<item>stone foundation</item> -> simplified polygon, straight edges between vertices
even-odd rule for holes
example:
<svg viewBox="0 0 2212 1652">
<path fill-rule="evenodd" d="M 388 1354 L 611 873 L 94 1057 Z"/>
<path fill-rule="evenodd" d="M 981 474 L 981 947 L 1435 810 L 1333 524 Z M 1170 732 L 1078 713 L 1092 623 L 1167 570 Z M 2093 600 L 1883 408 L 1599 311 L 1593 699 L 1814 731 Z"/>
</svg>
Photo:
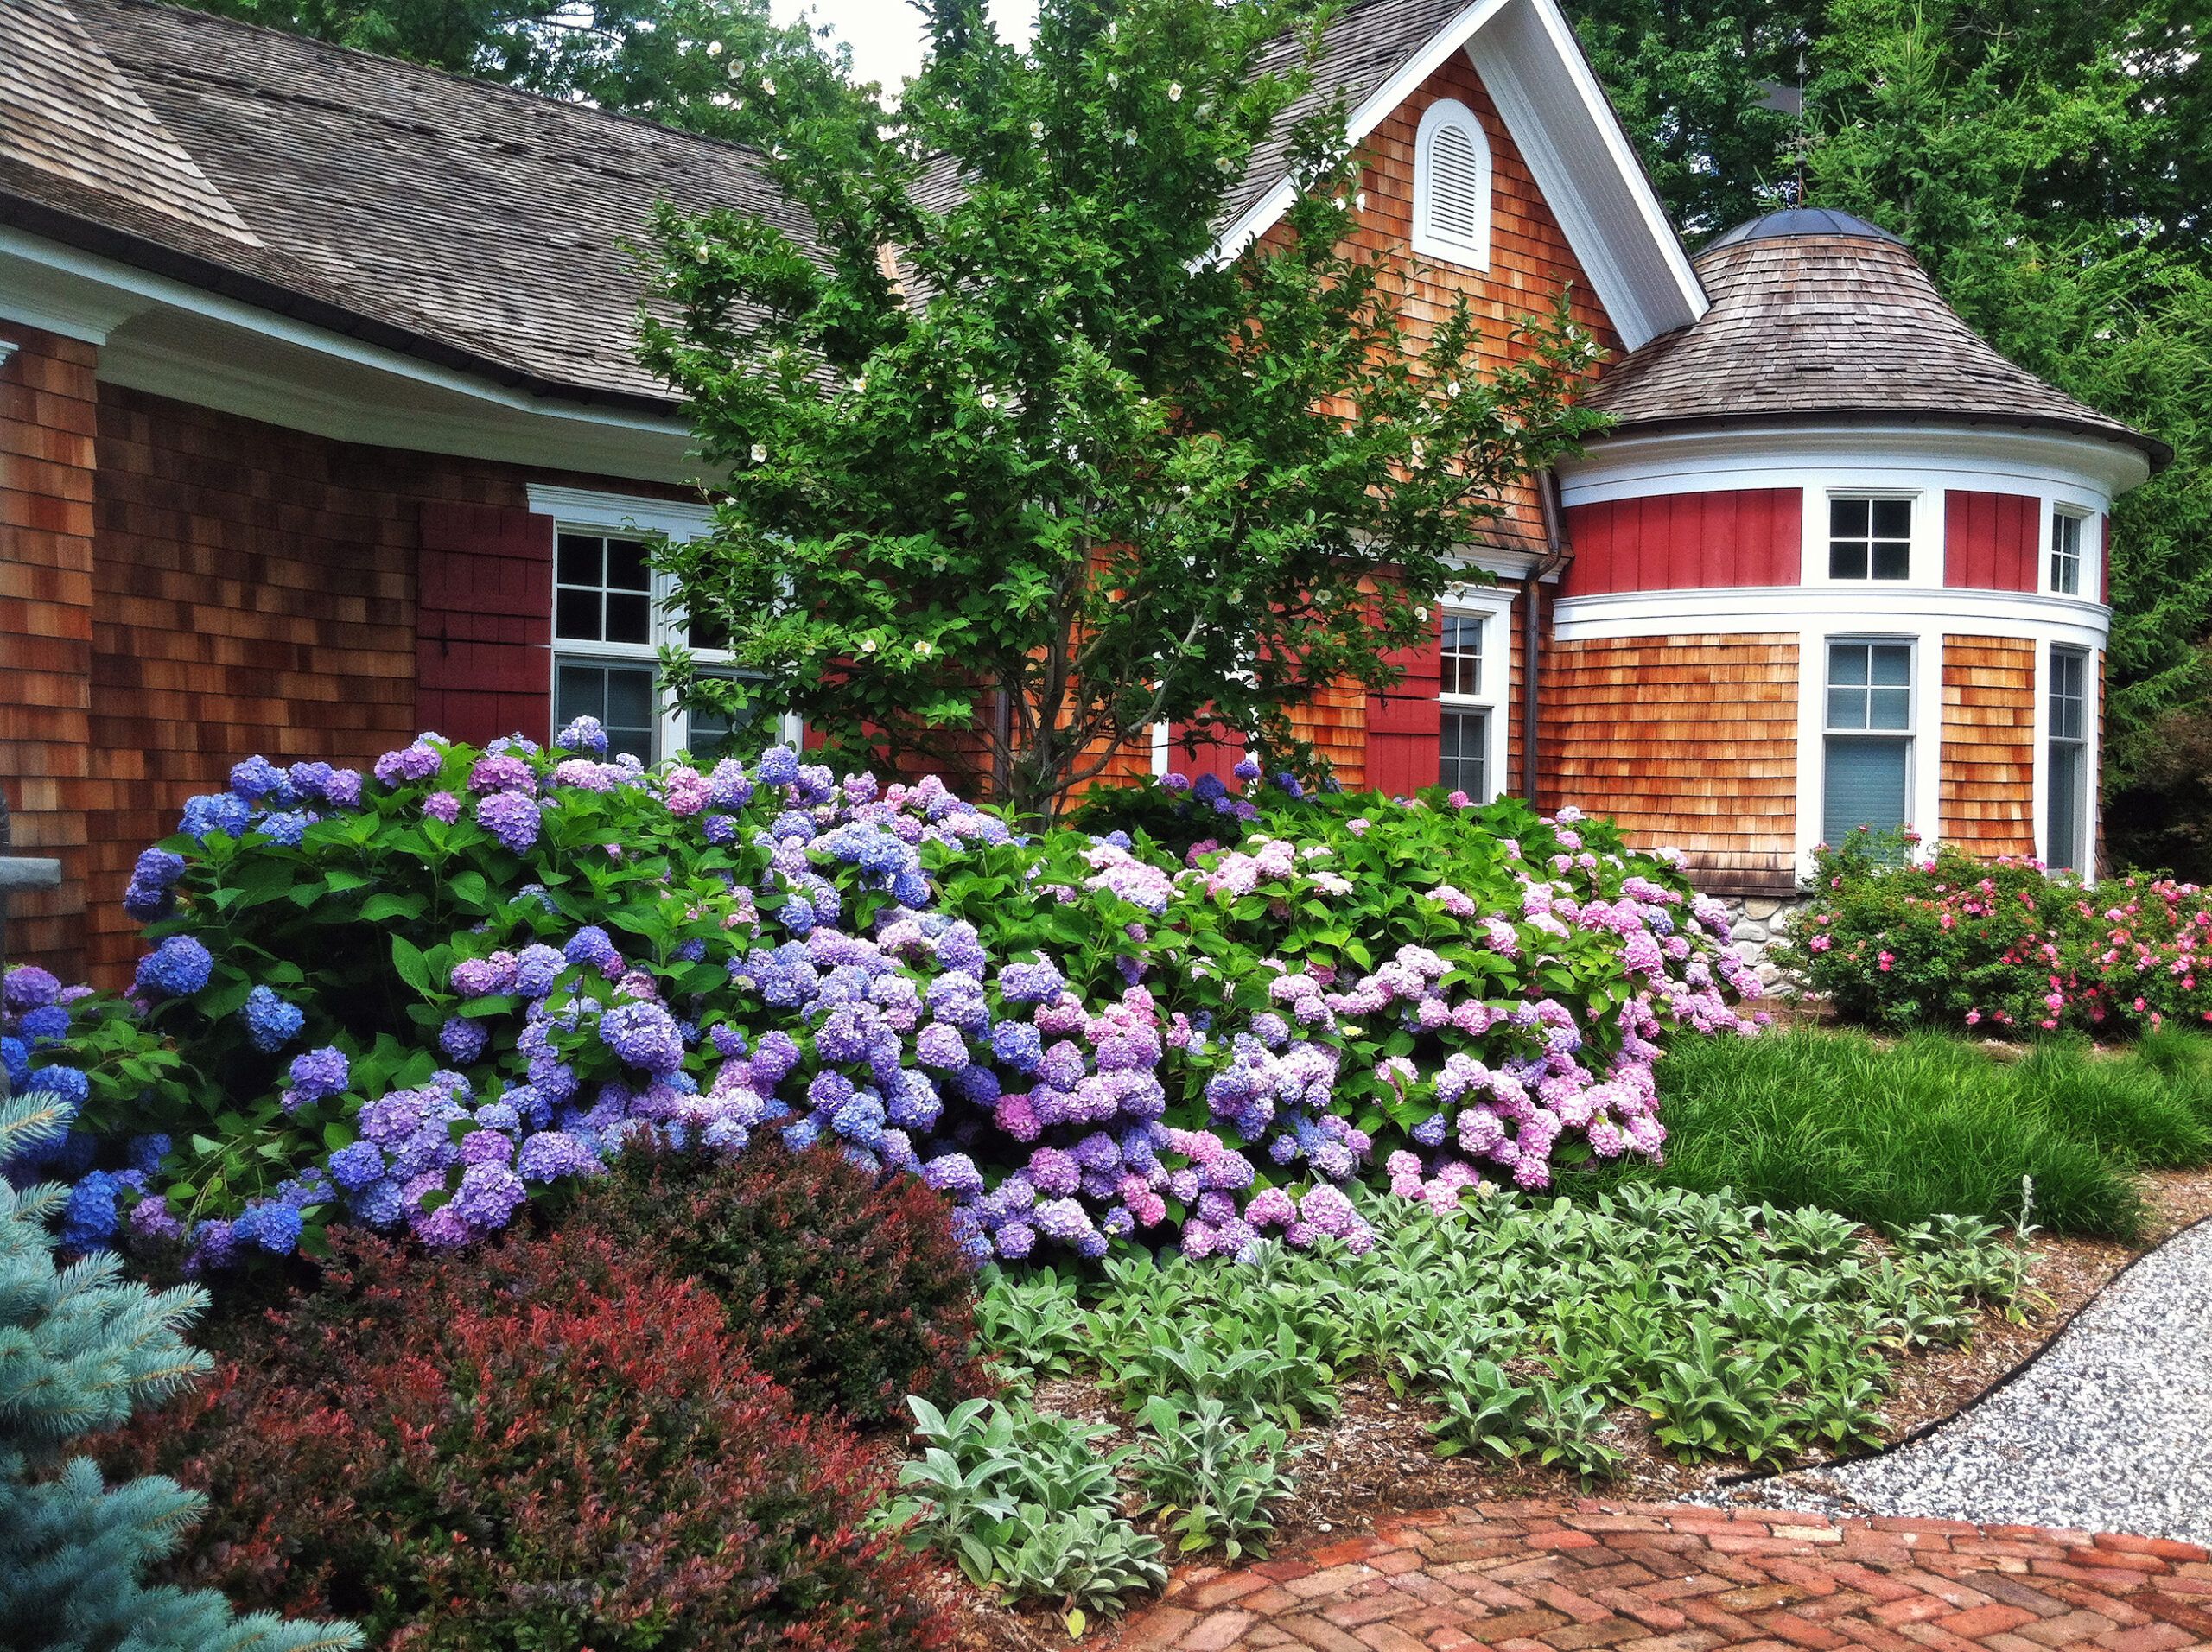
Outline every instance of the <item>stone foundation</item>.
<svg viewBox="0 0 2212 1652">
<path fill-rule="evenodd" d="M 1729 937 L 1738 956 L 1754 967 L 1761 984 L 1770 991 L 1787 990 L 1787 981 L 1780 966 L 1768 956 L 1770 947 L 1784 938 L 1783 920 L 1804 903 L 1801 898 L 1754 897 L 1721 897 L 1732 921 Z"/>
</svg>

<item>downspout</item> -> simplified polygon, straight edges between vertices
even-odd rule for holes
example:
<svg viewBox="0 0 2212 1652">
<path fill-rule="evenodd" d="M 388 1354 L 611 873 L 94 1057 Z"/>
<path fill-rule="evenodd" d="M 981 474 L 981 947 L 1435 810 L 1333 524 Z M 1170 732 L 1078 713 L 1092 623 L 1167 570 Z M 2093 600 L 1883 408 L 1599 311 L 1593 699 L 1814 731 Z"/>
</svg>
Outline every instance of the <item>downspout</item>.
<svg viewBox="0 0 2212 1652">
<path fill-rule="evenodd" d="M 1524 683 L 1522 727 L 1524 796 L 1532 807 L 1536 806 L 1538 793 L 1539 696 L 1539 605 L 1541 581 L 1562 569 L 1572 556 L 1572 547 L 1567 537 L 1560 486 L 1555 472 L 1547 467 L 1535 480 L 1546 543 L 1545 556 L 1530 569 L 1524 581 L 1522 624 Z"/>
</svg>

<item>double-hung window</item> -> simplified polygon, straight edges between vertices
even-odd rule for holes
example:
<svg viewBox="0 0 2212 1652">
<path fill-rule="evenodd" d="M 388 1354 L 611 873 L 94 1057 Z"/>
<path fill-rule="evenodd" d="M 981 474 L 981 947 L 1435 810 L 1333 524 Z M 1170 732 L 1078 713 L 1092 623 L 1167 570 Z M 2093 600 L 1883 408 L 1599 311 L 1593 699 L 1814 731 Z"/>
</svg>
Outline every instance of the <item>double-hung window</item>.
<svg viewBox="0 0 2212 1652">
<path fill-rule="evenodd" d="M 1480 803 L 1493 800 L 1503 789 L 1503 688 L 1505 677 L 1503 612 L 1478 613 L 1447 610 L 1442 617 L 1440 662 L 1440 719 L 1439 784 Z"/>
<path fill-rule="evenodd" d="M 1910 575 L 1914 502 L 1911 497 L 1839 496 L 1829 500 L 1829 578 L 1839 581 L 1906 581 Z"/>
<path fill-rule="evenodd" d="M 2052 512 L 2050 562 L 2050 589 L 2056 594 L 2080 595 L 2082 580 L 2083 516 L 2060 507 Z"/>
<path fill-rule="evenodd" d="M 2046 862 L 2050 867 L 2085 870 L 2088 861 L 2089 784 L 2088 729 L 2089 657 L 2086 649 L 2055 646 L 2050 650 L 2048 709 Z"/>
<path fill-rule="evenodd" d="M 1822 836 L 1829 844 L 1839 844 L 1861 826 L 1879 834 L 1901 829 L 1910 818 L 1913 726 L 1913 645 L 1908 641 L 1843 638 L 1828 642 L 1825 691 Z"/>
<path fill-rule="evenodd" d="M 555 539 L 553 728 L 556 731 L 581 715 L 594 716 L 606 727 L 611 753 L 628 753 L 648 764 L 682 748 L 699 757 L 718 756 L 741 731 L 727 717 L 704 712 L 683 713 L 668 703 L 657 664 L 663 645 L 686 645 L 710 675 L 735 676 L 734 669 L 715 670 L 719 640 L 666 612 L 669 586 L 652 568 L 647 540 L 634 531 L 563 526 Z"/>
</svg>

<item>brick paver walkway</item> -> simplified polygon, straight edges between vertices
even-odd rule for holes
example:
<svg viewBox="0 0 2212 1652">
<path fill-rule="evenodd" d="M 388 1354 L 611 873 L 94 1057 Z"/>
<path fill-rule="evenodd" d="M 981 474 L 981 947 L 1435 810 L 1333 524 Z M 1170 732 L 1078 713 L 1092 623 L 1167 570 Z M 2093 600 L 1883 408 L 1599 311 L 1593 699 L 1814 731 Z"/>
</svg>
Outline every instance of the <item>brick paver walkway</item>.
<svg viewBox="0 0 2212 1652">
<path fill-rule="evenodd" d="M 1587 1502 L 1492 1504 L 1392 1518 L 1375 1533 L 1232 1571 L 1198 1567 L 1179 1574 L 1160 1603 L 1132 1617 L 1109 1644 L 1118 1652 L 1227 1652 L 1231 1649 L 1316 1649 L 1319 1652 L 1700 1652 L 1717 1648 L 1800 1652 L 1859 1646 L 1890 1652 L 2043 1652 L 2074 1647 L 2133 1652 L 2212 1647 L 2212 1555 L 2187 1543 L 2036 1528 L 1904 1518 L 1846 1520 L 1815 1515 Z"/>
</svg>

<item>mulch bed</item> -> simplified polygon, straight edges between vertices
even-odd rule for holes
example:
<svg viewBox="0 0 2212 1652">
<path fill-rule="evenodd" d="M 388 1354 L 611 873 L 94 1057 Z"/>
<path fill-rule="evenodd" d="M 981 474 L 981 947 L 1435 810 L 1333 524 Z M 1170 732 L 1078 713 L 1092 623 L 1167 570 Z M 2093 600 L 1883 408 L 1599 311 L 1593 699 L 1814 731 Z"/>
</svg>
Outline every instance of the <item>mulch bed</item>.
<svg viewBox="0 0 2212 1652">
<path fill-rule="evenodd" d="M 1386 1517 L 1446 1507 L 1531 1500 L 1570 1503 L 1588 1494 L 1570 1472 L 1434 1456 L 1426 1424 L 1440 1414 L 1428 1405 L 1397 1399 L 1377 1380 L 1362 1379 L 1343 1384 L 1338 1414 L 1302 1433 L 1308 1449 L 1294 1471 L 1298 1489 L 1279 1507 L 1274 1550 L 1287 1552 L 1370 1530 Z M 2024 1324 L 1985 1312 L 1967 1345 L 1905 1356 L 1894 1367 L 1897 1386 L 1882 1409 L 1891 1441 L 1964 1408 L 2050 1340 L 2131 1260 L 2178 1229 L 2212 1214 L 2212 1172 L 2154 1172 L 2145 1177 L 2146 1199 L 2155 1217 L 2140 1245 L 2039 1235 L 2031 1241 L 2031 1290 L 2037 1295 Z M 1669 1504 L 1746 1475 L 1741 1462 L 1684 1465 L 1657 1447 L 1641 1414 L 1616 1414 L 1622 1430 L 1614 1441 L 1627 1452 L 1620 1476 L 1603 1489 L 1607 1499 Z M 1068 1644 L 1055 1614 L 1038 1607 L 1010 1611 L 984 1598 L 948 1567 L 942 1579 L 943 1602 L 957 1622 L 955 1644 L 982 1652 L 1054 1652 Z M 1065 1381 L 1039 1385 L 1039 1407 L 1122 1426 L 1112 1403 L 1091 1384 Z M 1106 1448 L 1127 1443 L 1126 1431 Z"/>
</svg>

